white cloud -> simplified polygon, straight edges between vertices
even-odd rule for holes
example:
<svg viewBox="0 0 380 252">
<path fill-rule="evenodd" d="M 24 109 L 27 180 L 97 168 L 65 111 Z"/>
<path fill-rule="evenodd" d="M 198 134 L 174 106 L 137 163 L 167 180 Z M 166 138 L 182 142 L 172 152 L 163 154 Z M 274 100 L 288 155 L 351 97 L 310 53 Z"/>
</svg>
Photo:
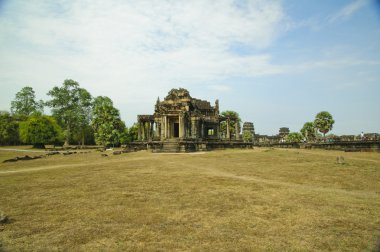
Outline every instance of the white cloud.
<svg viewBox="0 0 380 252">
<path fill-rule="evenodd" d="M 269 47 L 279 34 L 284 16 L 280 1 L 251 0 L 240 6 L 233 0 L 217 1 L 117 1 L 61 1 L 56 2 L 47 1 L 31 2 L 9 2 L 3 7 L 7 10 L 0 20 L 1 47 L 0 72 L 1 85 L 10 85 L 24 83 L 27 79 L 30 85 L 45 86 L 47 91 L 54 85 L 60 85 L 65 78 L 73 78 L 95 95 L 108 95 L 118 104 L 126 101 L 137 102 L 148 102 L 159 93 L 166 92 L 172 87 L 198 85 L 205 82 L 213 83 L 230 76 L 253 76 L 275 74 L 282 70 L 270 64 L 271 56 L 263 53 L 243 56 L 229 52 L 230 46 L 237 43 L 261 50 Z"/>
<path fill-rule="evenodd" d="M 231 87 L 227 85 L 220 84 L 216 84 L 214 85 L 210 85 L 209 84 L 208 89 L 215 91 L 222 92 L 227 92 L 231 90 Z"/>
<path fill-rule="evenodd" d="M 356 0 L 345 6 L 336 13 L 329 18 L 329 22 L 333 23 L 334 22 L 342 20 L 345 20 L 351 17 L 354 13 L 358 11 L 362 8 L 369 3 L 369 0 Z"/>
<path fill-rule="evenodd" d="M 346 58 L 340 57 L 342 58 L 328 59 L 323 59 L 311 61 L 306 61 L 299 64 L 290 64 L 282 68 L 283 72 L 293 73 L 317 70 L 318 69 L 329 69 L 333 70 L 340 69 L 346 69 L 349 67 L 358 66 L 362 66 L 373 67 L 380 66 L 380 60 L 365 60 L 354 58 L 344 57 Z"/>
</svg>

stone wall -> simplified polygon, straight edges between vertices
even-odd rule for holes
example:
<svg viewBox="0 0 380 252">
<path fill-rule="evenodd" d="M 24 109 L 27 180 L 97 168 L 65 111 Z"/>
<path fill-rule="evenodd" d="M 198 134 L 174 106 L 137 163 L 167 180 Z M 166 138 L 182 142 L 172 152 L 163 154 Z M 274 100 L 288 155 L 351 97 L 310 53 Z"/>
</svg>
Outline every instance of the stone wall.
<svg viewBox="0 0 380 252">
<path fill-rule="evenodd" d="M 185 152 L 208 151 L 214 150 L 235 149 L 253 149 L 253 143 L 251 143 L 240 141 L 225 141 L 221 140 L 209 141 L 189 141 L 183 140 L 185 141 L 161 141 L 139 142 L 134 142 L 127 145 L 126 144 L 126 148 L 132 150 L 150 150 L 153 152 Z"/>
<path fill-rule="evenodd" d="M 363 151 L 380 152 L 380 141 L 344 141 L 340 142 L 320 143 L 277 143 L 257 144 L 254 146 L 263 147 L 267 147 L 288 148 L 292 148 L 315 149 L 336 150 L 347 151 L 345 152 Z"/>
</svg>

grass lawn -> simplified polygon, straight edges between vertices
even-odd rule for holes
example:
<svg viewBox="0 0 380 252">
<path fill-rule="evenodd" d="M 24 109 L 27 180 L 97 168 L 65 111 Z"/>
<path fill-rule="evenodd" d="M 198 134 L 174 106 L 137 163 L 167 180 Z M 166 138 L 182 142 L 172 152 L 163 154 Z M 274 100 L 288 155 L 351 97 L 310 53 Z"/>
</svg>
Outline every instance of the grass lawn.
<svg viewBox="0 0 380 252">
<path fill-rule="evenodd" d="M 66 156 L 58 155 L 35 160 L 0 164 L 0 208 L 10 219 L 10 223 L 0 224 L 0 250 L 11 251 L 95 251 L 134 250 L 155 251 L 229 251 L 233 250 L 312 251 L 375 251 L 380 249 L 380 153 L 350 153 L 315 150 L 267 149 L 231 150 L 189 154 L 156 154 L 144 151 L 104 157 L 98 152 Z M 38 153 L 0 151 L 0 161 L 18 156 L 39 155 Z M 346 164 L 336 164 L 336 156 L 344 156 Z"/>
</svg>

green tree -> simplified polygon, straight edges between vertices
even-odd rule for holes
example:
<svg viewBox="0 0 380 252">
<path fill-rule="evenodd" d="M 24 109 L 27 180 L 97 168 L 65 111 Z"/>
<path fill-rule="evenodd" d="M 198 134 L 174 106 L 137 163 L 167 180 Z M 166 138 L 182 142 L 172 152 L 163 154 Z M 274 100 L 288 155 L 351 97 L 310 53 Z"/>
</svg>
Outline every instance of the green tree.
<svg viewBox="0 0 380 252">
<path fill-rule="evenodd" d="M 125 129 L 122 135 L 121 139 L 121 143 L 129 143 L 134 141 L 138 139 L 138 127 L 137 123 L 135 123 L 130 127 Z"/>
<path fill-rule="evenodd" d="M 313 122 L 306 122 L 303 126 L 303 127 L 300 131 L 304 138 L 305 137 L 308 141 L 316 139 L 316 129 Z"/>
<path fill-rule="evenodd" d="M 89 126 L 88 124 L 84 130 L 84 141 L 86 144 L 87 145 L 93 145 L 97 144 L 95 142 L 94 130 L 91 124 L 91 122 Z"/>
<path fill-rule="evenodd" d="M 78 119 L 77 124 L 75 130 L 73 130 L 73 137 L 76 141 L 81 143 L 83 148 L 85 143 L 91 143 L 91 141 L 86 141 L 87 138 L 91 138 L 91 133 L 93 133 L 93 131 L 88 129 L 92 127 L 91 126 L 90 123 L 92 119 L 92 105 L 93 100 L 91 95 L 87 90 L 80 88 L 79 91 L 79 98 L 80 96 L 77 112 Z M 94 138 L 93 135 L 92 138 Z"/>
<path fill-rule="evenodd" d="M 14 145 L 18 143 L 19 141 L 19 136 L 18 129 L 19 125 L 9 113 L 5 111 L 0 111 L 0 145 Z"/>
<path fill-rule="evenodd" d="M 125 128 L 125 124 L 121 120 L 119 111 L 115 108 L 114 108 L 112 100 L 110 98 L 103 96 L 99 96 L 95 98 L 93 106 L 93 116 L 92 125 L 94 129 L 95 135 L 95 140 L 97 144 L 101 145 L 106 146 L 110 144 L 114 145 L 120 143 L 120 138 L 123 133 Z"/>
<path fill-rule="evenodd" d="M 36 101 L 35 93 L 32 87 L 27 86 L 20 89 L 22 90 L 17 93 L 16 94 L 15 98 L 11 103 L 11 111 L 14 115 L 22 117 L 24 119 L 33 114 L 36 113 L 42 114 L 43 110 L 43 102 L 42 100 L 38 101 Z"/>
<path fill-rule="evenodd" d="M 89 123 L 91 118 L 92 98 L 89 92 L 79 86 L 78 82 L 68 79 L 63 82 L 62 87 L 55 87 L 47 93 L 53 98 L 45 103 L 52 108 L 52 113 L 62 127 L 65 128 L 65 145 L 69 144 L 70 139 L 76 136 L 82 139 L 82 146 L 84 143 L 85 130 Z"/>
<path fill-rule="evenodd" d="M 318 113 L 315 118 L 314 123 L 315 128 L 319 130 L 323 135 L 325 138 L 325 134 L 331 130 L 332 130 L 333 126 L 333 125 L 335 122 L 333 119 L 332 115 L 328 112 L 327 111 L 323 111 L 319 113 Z"/>
<path fill-rule="evenodd" d="M 252 142 L 253 140 L 253 136 L 252 132 L 248 131 L 243 131 L 243 138 L 244 142 Z"/>
<path fill-rule="evenodd" d="M 62 130 L 53 117 L 50 116 L 34 115 L 27 119 L 27 121 L 20 123 L 20 137 L 23 142 L 29 144 L 33 144 L 34 147 L 39 148 L 44 148 L 45 144 L 54 144 L 62 140 Z"/>
<path fill-rule="evenodd" d="M 221 116 L 225 118 L 226 120 L 221 122 L 220 127 L 220 129 L 223 135 L 226 136 L 227 136 L 227 118 L 229 122 L 229 127 L 230 135 L 231 137 L 235 136 L 235 126 L 237 122 L 238 124 L 238 129 L 240 133 L 240 127 L 241 119 L 238 113 L 234 111 L 232 111 L 226 110 L 228 111 L 223 111 L 221 114 Z"/>
<path fill-rule="evenodd" d="M 242 136 L 244 141 L 247 142 L 252 142 L 254 141 L 255 133 L 254 126 L 252 122 L 244 122 L 243 125 Z"/>
<path fill-rule="evenodd" d="M 286 136 L 288 142 L 301 142 L 303 138 L 302 134 L 297 132 L 292 132 L 288 134 L 287 137 Z"/>
</svg>

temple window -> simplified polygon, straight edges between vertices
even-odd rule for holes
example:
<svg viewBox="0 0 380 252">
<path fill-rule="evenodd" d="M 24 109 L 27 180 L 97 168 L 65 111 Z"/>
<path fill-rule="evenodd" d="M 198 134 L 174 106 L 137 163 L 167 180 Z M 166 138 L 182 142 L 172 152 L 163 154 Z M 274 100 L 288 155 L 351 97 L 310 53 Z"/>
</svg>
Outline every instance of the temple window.
<svg viewBox="0 0 380 252">
<path fill-rule="evenodd" d="M 213 136 L 214 134 L 214 129 L 212 128 L 208 128 L 208 136 Z"/>
</svg>

